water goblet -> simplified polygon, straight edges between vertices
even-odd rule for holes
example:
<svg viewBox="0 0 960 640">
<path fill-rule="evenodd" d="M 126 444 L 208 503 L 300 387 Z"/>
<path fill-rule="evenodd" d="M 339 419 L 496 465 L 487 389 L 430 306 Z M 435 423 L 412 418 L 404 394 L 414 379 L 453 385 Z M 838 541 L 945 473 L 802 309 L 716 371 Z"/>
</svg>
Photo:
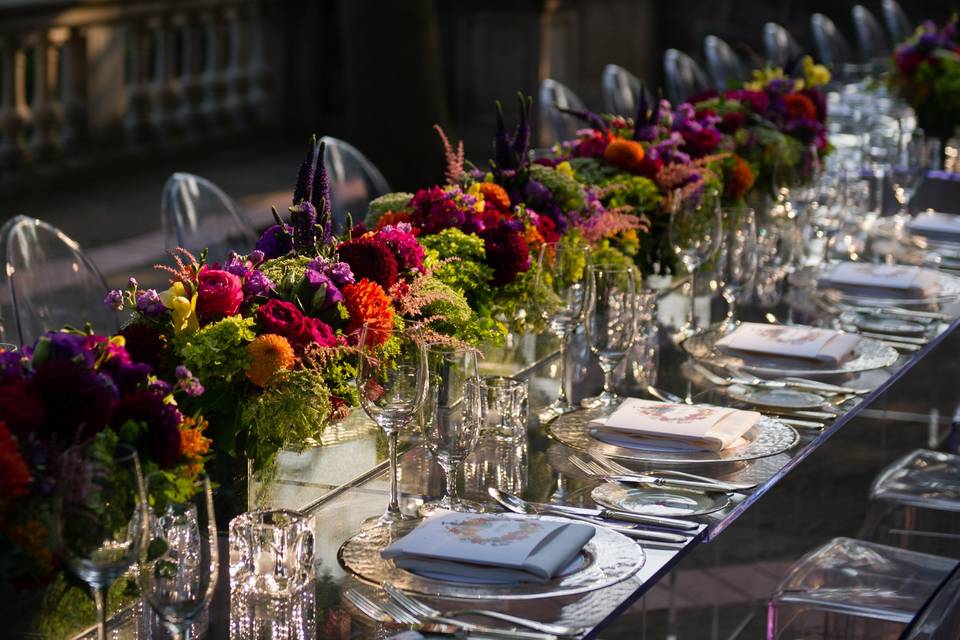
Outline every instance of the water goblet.
<svg viewBox="0 0 960 640">
<path fill-rule="evenodd" d="M 909 218 L 909 208 L 918 187 L 924 176 L 929 164 L 929 156 L 925 151 L 926 147 L 923 129 L 915 129 L 909 137 L 902 137 L 896 153 L 896 159 L 891 171 L 893 193 L 898 205 L 898 211 L 896 215 L 897 227 L 901 228 Z"/>
<path fill-rule="evenodd" d="M 719 248 L 722 226 L 719 194 L 715 191 L 705 192 L 699 197 L 684 197 L 678 189 L 673 196 L 673 209 L 669 226 L 669 237 L 672 248 L 689 272 L 690 302 L 689 314 L 685 325 L 678 330 L 677 338 L 685 338 L 697 332 L 695 313 L 696 287 L 696 275 L 699 267 L 712 258 Z"/>
<path fill-rule="evenodd" d="M 126 445 L 111 446 L 96 440 L 90 443 L 74 446 L 64 451 L 58 476 L 57 527 L 62 556 L 70 569 L 92 589 L 96 608 L 98 640 L 106 640 L 107 595 L 110 585 L 136 562 L 144 545 L 146 516 L 144 483 L 136 450 Z"/>
<path fill-rule="evenodd" d="M 398 444 L 399 432 L 414 420 L 424 402 L 428 386 L 427 357 L 424 344 L 413 335 L 396 329 L 385 329 L 367 324 L 362 329 L 359 344 L 360 357 L 356 381 L 360 397 L 360 403 L 367 415 L 387 434 L 390 483 L 390 495 L 387 509 L 378 521 L 385 524 L 395 523 L 407 518 L 400 512 L 398 494 Z M 383 347 L 389 343 L 389 350 Z"/>
<path fill-rule="evenodd" d="M 426 446 L 445 473 L 445 493 L 439 501 L 427 503 L 420 510 L 425 515 L 437 510 L 478 511 L 478 507 L 461 499 L 457 487 L 458 472 L 465 459 L 478 443 L 480 431 L 478 412 L 473 406 L 478 400 L 478 387 L 479 376 L 476 351 L 472 349 L 434 345 L 427 348 L 427 363 L 429 376 L 427 397 L 423 409 L 422 429 Z"/>
<path fill-rule="evenodd" d="M 202 473 L 190 481 L 188 486 L 175 485 L 167 475 L 157 472 L 146 477 L 146 494 L 150 506 L 147 518 L 147 542 L 142 548 L 139 561 L 138 582 L 145 599 L 176 640 L 189 640 L 191 626 L 210 602 L 217 583 L 219 567 L 219 555 L 217 531 L 210 480 Z"/>
<path fill-rule="evenodd" d="M 614 387 L 614 371 L 632 345 L 636 335 L 637 291 L 636 274 L 633 269 L 610 269 L 591 265 L 588 269 L 589 277 L 585 321 L 586 336 L 592 352 L 597 356 L 604 375 L 604 384 L 602 394 L 582 401 L 583 406 L 591 408 L 613 409 L 622 401 Z"/>
<path fill-rule="evenodd" d="M 724 241 L 721 248 L 719 273 L 722 280 L 722 295 L 727 304 L 727 312 L 721 326 L 725 333 L 734 330 L 738 323 L 736 315 L 736 305 L 738 300 L 753 284 L 757 269 L 757 240 L 756 217 L 754 209 L 745 207 L 723 208 Z"/>
</svg>

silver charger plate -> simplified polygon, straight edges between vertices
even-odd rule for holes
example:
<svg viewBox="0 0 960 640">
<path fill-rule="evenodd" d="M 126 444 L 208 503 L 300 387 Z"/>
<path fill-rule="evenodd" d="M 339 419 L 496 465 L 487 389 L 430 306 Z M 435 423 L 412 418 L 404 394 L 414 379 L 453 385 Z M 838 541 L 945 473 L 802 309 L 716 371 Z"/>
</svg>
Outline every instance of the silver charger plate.
<svg viewBox="0 0 960 640">
<path fill-rule="evenodd" d="M 805 377 L 847 374 L 885 368 L 896 362 L 899 357 L 898 350 L 878 340 L 862 337 L 854 350 L 852 358 L 835 367 L 828 364 L 794 358 L 745 353 L 736 355 L 721 352 L 715 346 L 716 341 L 723 335 L 715 330 L 694 335 L 681 342 L 682 349 L 696 359 L 706 361 L 723 368 L 742 369 L 759 376 L 786 377 Z"/>
<path fill-rule="evenodd" d="M 475 584 L 433 579 L 397 567 L 393 561 L 381 558 L 380 552 L 394 541 L 413 530 L 422 520 L 412 520 L 390 525 L 380 524 L 364 530 L 345 542 L 338 551 L 338 561 L 345 570 L 365 582 L 379 586 L 387 582 L 407 592 L 433 597 L 472 600 L 526 600 L 573 595 L 602 589 L 630 578 L 640 570 L 647 557 L 641 546 L 623 535 L 596 525 L 594 537 L 583 547 L 579 569 L 543 583 L 520 583 L 508 585 Z M 504 513 L 502 517 L 510 519 L 539 519 L 570 523 L 568 519 L 538 515 L 524 515 Z"/>
<path fill-rule="evenodd" d="M 731 503 L 730 494 L 713 492 L 709 493 L 662 487 L 625 486 L 615 483 L 605 483 L 594 488 L 590 496 L 597 504 L 612 509 L 633 513 L 669 517 L 678 517 L 704 515 L 723 509 Z"/>
<path fill-rule="evenodd" d="M 732 385 L 726 389 L 726 393 L 733 399 L 752 406 L 766 408 L 799 410 L 810 409 L 821 409 L 826 402 L 825 398 L 814 393 L 787 388 L 756 388 L 739 385 Z"/>
<path fill-rule="evenodd" d="M 914 337 L 926 335 L 931 328 L 927 325 L 919 322 L 883 316 L 873 316 L 851 312 L 844 312 L 839 319 L 841 324 L 853 326 L 862 331 L 887 334 L 893 336 L 910 336 Z"/>
<path fill-rule="evenodd" d="M 800 439 L 797 431 L 773 417 L 763 416 L 755 427 L 745 434 L 745 444 L 716 452 L 710 451 L 684 451 L 657 449 L 645 449 L 621 446 L 601 441 L 591 435 L 588 423 L 603 416 L 603 411 L 596 409 L 583 409 L 561 416 L 549 424 L 546 429 L 548 435 L 570 447 L 588 453 L 598 453 L 617 460 L 667 465 L 740 462 L 775 455 L 793 448 Z"/>
<path fill-rule="evenodd" d="M 792 285 L 810 289 L 818 295 L 822 295 L 829 301 L 870 307 L 893 306 L 907 307 L 912 306 L 927 306 L 956 301 L 960 298 L 960 277 L 942 271 L 938 272 L 940 289 L 935 295 L 923 297 L 871 295 L 864 293 L 855 293 L 831 286 L 822 287 L 818 286 L 818 279 L 826 267 L 813 267 L 797 271 L 789 277 Z"/>
</svg>

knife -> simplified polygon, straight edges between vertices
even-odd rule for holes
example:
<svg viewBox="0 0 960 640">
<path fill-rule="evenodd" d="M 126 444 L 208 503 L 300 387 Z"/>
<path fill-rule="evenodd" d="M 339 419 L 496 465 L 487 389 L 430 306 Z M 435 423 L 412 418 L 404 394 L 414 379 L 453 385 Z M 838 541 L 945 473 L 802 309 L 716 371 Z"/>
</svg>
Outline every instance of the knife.
<svg viewBox="0 0 960 640">
<path fill-rule="evenodd" d="M 695 522 L 685 520 L 620 511 L 603 508 L 589 508 L 537 503 L 529 503 L 534 507 L 545 512 L 552 511 L 561 514 L 570 514 L 596 518 L 652 525 L 685 531 L 692 531 L 698 529 L 700 525 Z"/>
<path fill-rule="evenodd" d="M 670 488 L 689 489 L 698 491 L 726 493 L 733 493 L 746 491 L 743 487 L 720 482 L 713 483 L 645 475 L 641 474 L 609 474 L 601 477 L 607 481 L 628 484 L 635 484 Z"/>
</svg>

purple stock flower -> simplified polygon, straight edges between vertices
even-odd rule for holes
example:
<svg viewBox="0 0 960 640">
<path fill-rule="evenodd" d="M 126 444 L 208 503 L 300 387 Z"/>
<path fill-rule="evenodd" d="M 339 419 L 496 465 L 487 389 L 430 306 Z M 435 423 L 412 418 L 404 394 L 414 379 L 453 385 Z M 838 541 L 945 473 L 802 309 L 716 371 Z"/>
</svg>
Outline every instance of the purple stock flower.
<svg viewBox="0 0 960 640">
<path fill-rule="evenodd" d="M 285 255 L 291 251 L 293 247 L 293 241 L 292 237 L 293 231 L 289 225 L 273 225 L 265 230 L 257 242 L 255 247 L 255 251 L 259 251 L 268 259 L 277 258 Z"/>
<path fill-rule="evenodd" d="M 205 390 L 199 379 L 195 377 L 189 369 L 183 365 L 178 365 L 175 370 L 175 375 L 177 378 L 177 387 L 189 396 L 195 397 L 203 394 Z"/>
<path fill-rule="evenodd" d="M 275 288 L 273 281 L 261 272 L 255 269 L 248 270 L 243 282 L 243 292 L 246 298 L 257 297 L 267 297 Z"/>
<path fill-rule="evenodd" d="M 116 311 L 122 310 L 124 305 L 124 294 L 122 290 L 118 289 L 113 289 L 106 294 L 103 300 L 103 304 L 109 309 Z"/>
<path fill-rule="evenodd" d="M 137 293 L 136 307 L 139 312 L 148 317 L 156 317 L 161 315 L 167 311 L 162 303 L 158 292 L 154 289 L 147 289 Z"/>
<path fill-rule="evenodd" d="M 319 305 L 321 309 L 328 308 L 344 300 L 342 293 L 329 276 L 324 272 L 308 268 L 305 272 L 304 276 L 308 284 L 317 292 L 323 286 L 325 291 L 325 295 L 323 301 Z"/>
</svg>

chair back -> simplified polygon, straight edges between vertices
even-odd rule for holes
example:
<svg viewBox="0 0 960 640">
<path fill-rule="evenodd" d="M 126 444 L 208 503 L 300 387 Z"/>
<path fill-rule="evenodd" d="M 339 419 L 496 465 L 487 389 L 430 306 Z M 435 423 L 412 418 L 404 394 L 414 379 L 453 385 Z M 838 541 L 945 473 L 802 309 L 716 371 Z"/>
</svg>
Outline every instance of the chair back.
<svg viewBox="0 0 960 640">
<path fill-rule="evenodd" d="M 0 341 L 17 342 L 22 345 L 30 345 L 46 331 L 60 329 L 66 324 L 82 329 L 88 321 L 98 333 L 113 333 L 119 329 L 117 314 L 102 305 L 108 288 L 101 274 L 75 241 L 58 229 L 40 220 L 25 216 L 16 216 L 0 228 L 0 317 L 5 318 L 6 336 L 0 336 Z"/>
<path fill-rule="evenodd" d="M 788 74 L 803 56 L 803 51 L 795 39 L 783 26 L 773 22 L 767 22 L 763 28 L 763 43 L 767 62 L 776 67 L 782 67 Z"/>
<path fill-rule="evenodd" d="M 637 99 L 641 86 L 640 80 L 633 74 L 624 68 L 614 64 L 609 64 L 604 67 L 602 74 L 602 88 L 605 111 L 611 114 L 633 117 L 637 110 Z"/>
<path fill-rule="evenodd" d="M 686 54 L 676 49 L 670 48 L 665 52 L 663 62 L 667 97 L 673 104 L 677 104 L 687 99 L 694 94 L 710 89 L 711 85 L 706 74 L 695 60 Z"/>
<path fill-rule="evenodd" d="M 901 43 L 913 34 L 914 30 L 913 24 L 904 11 L 899 3 L 895 0 L 882 0 L 882 10 L 884 19 L 893 44 L 895 46 Z"/>
<path fill-rule="evenodd" d="M 729 88 L 733 85 L 738 85 L 748 79 L 746 68 L 738 55 L 726 41 L 712 34 L 706 36 L 704 40 L 704 49 L 707 71 L 715 87 L 719 90 Z"/>
<path fill-rule="evenodd" d="M 362 221 L 370 201 L 391 191 L 389 184 L 377 167 L 356 148 L 343 140 L 325 135 L 321 140 L 324 145 L 324 155 L 323 160 L 329 179 L 332 215 L 334 231 L 339 234 L 346 230 L 347 212 L 351 213 L 355 222 Z"/>
<path fill-rule="evenodd" d="M 584 127 L 583 122 L 575 117 L 560 111 L 557 107 L 576 110 L 587 110 L 584 102 L 571 90 L 563 84 L 549 78 L 541 82 L 538 96 L 542 143 L 547 146 L 559 141 L 568 140 L 574 138 L 578 130 Z"/>
<path fill-rule="evenodd" d="M 891 47 L 879 22 L 870 10 L 859 4 L 852 7 L 852 15 L 859 52 L 862 60 L 866 62 L 886 58 L 891 52 Z"/>
<path fill-rule="evenodd" d="M 168 179 L 163 188 L 161 199 L 161 212 L 166 248 L 170 250 L 181 247 L 196 255 L 206 248 L 208 261 L 224 261 L 232 250 L 243 254 L 253 249 L 258 237 L 253 225 L 239 210 L 235 203 L 225 192 L 212 182 L 202 177 L 190 173 L 176 172 Z"/>
<path fill-rule="evenodd" d="M 960 564 L 958 564 L 927 603 L 900 636 L 901 640 L 953 640 L 960 637 Z"/>
<path fill-rule="evenodd" d="M 813 36 L 814 46 L 819 62 L 839 70 L 847 63 L 853 62 L 851 49 L 845 37 L 840 33 L 835 24 L 829 17 L 819 13 L 814 13 L 811 17 L 810 23 Z"/>
</svg>

